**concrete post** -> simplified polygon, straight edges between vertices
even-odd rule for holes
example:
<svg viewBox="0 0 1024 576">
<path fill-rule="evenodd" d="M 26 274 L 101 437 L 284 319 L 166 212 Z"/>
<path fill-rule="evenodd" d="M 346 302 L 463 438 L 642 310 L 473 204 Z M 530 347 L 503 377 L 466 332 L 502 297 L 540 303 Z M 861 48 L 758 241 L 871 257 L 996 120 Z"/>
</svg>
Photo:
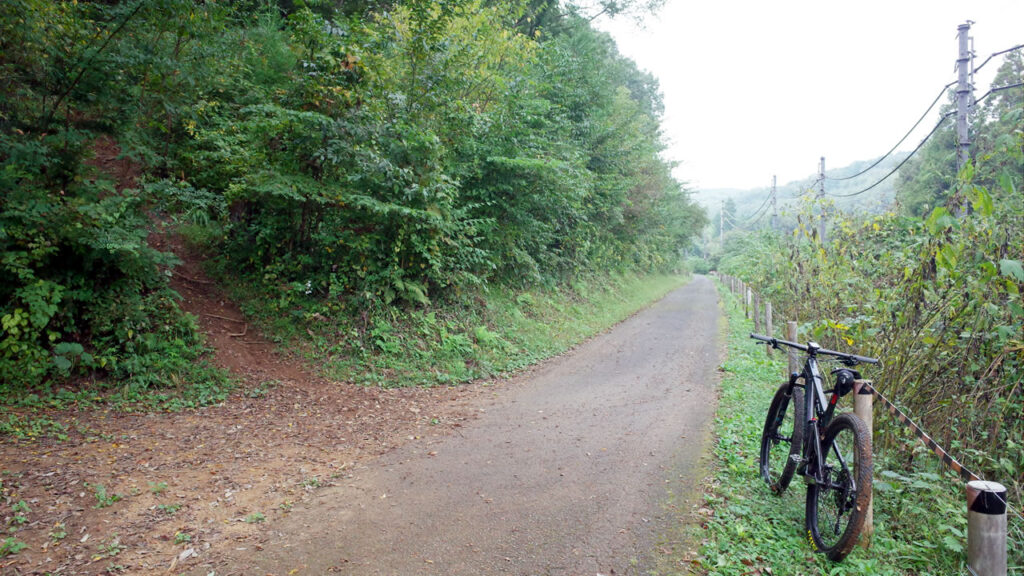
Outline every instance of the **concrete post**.
<svg viewBox="0 0 1024 576">
<path fill-rule="evenodd" d="M 967 484 L 966 490 L 968 505 L 968 565 L 977 576 L 1007 576 L 1007 489 L 997 482 L 979 481 L 972 481 Z"/>
<path fill-rule="evenodd" d="M 957 63 L 958 81 L 956 93 L 957 97 L 957 138 L 958 142 L 957 153 L 957 171 L 961 171 L 969 158 L 970 141 L 968 119 L 972 88 L 970 81 L 970 64 L 972 56 L 969 46 L 969 33 L 971 22 L 958 26 L 958 58 Z"/>
<path fill-rule="evenodd" d="M 765 300 L 766 335 L 770 337 L 774 337 L 772 311 L 772 306 L 770 300 Z M 767 356 L 772 356 L 773 350 L 771 345 L 766 345 Z"/>
</svg>

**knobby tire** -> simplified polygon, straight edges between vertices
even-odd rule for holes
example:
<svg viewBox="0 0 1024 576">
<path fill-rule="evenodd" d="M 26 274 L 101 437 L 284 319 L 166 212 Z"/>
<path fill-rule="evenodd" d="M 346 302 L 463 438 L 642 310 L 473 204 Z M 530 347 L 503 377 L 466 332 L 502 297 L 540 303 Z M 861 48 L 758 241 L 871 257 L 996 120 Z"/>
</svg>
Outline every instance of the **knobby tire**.
<svg viewBox="0 0 1024 576">
<path fill-rule="evenodd" d="M 822 445 L 825 476 L 824 484 L 809 484 L 806 500 L 806 524 L 809 536 L 817 549 L 833 561 L 841 561 L 854 547 L 862 530 L 872 491 L 872 460 L 870 439 L 866 426 L 861 419 L 850 413 L 843 413 L 834 418 L 824 431 Z M 845 467 L 836 457 L 837 446 L 845 461 Z"/>
<path fill-rule="evenodd" d="M 804 412 L 803 389 L 784 383 L 774 395 L 767 414 L 761 440 L 760 457 L 760 474 L 773 492 L 781 495 L 789 485 L 797 465 L 797 460 L 792 455 L 800 456 L 804 429 Z"/>
</svg>

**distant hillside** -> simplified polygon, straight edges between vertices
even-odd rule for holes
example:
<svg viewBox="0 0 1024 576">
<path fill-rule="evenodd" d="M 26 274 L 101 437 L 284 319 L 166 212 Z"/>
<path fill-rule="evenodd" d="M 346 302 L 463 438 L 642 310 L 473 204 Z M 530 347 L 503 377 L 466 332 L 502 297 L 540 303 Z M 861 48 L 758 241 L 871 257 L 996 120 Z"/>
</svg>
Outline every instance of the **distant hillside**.
<svg viewBox="0 0 1024 576">
<path fill-rule="evenodd" d="M 843 167 L 826 171 L 825 191 L 840 210 L 871 213 L 882 212 L 892 205 L 895 195 L 896 174 L 867 191 L 860 193 L 883 178 L 906 157 L 907 152 L 899 152 L 887 158 L 863 174 L 847 180 L 838 180 L 857 174 L 872 164 L 878 159 L 859 161 Z M 718 214 L 722 202 L 731 199 L 736 204 L 736 216 L 742 219 L 751 216 L 762 206 L 770 191 L 770 186 L 748 189 L 725 188 L 699 189 L 691 197 L 706 209 L 710 217 Z M 792 212 L 799 198 L 808 191 L 817 192 L 817 174 L 811 174 L 805 178 L 778 185 L 777 207 L 780 213 Z"/>
</svg>

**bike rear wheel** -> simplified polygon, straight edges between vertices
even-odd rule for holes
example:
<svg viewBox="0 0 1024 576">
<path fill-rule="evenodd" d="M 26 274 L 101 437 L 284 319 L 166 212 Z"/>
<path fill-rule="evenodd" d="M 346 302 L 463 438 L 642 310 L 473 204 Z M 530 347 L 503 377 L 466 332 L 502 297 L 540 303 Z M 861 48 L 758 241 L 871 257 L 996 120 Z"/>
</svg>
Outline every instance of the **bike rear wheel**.
<svg viewBox="0 0 1024 576">
<path fill-rule="evenodd" d="M 833 561 L 841 561 L 853 548 L 862 531 L 867 508 L 870 502 L 872 487 L 872 459 L 870 438 L 863 420 L 850 413 L 837 415 L 825 429 L 821 446 L 823 462 L 819 463 L 824 478 L 823 482 L 809 485 L 806 500 L 806 523 L 809 535 L 815 547 Z"/>
<path fill-rule="evenodd" d="M 801 450 L 804 427 L 804 415 L 803 389 L 784 383 L 775 394 L 770 405 L 761 437 L 760 456 L 760 474 L 774 492 L 781 494 L 789 485 L 797 465 L 797 461 Z"/>
</svg>

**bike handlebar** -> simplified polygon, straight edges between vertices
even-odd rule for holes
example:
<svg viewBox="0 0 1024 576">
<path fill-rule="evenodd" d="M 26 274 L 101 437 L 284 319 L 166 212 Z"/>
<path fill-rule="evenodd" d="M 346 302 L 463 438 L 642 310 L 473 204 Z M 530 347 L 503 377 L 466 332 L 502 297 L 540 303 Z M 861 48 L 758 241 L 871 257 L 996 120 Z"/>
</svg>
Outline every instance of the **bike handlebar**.
<svg viewBox="0 0 1024 576">
<path fill-rule="evenodd" d="M 801 350 L 810 354 L 817 355 L 824 354 L 854 361 L 859 363 L 876 364 L 881 362 L 877 359 L 871 358 L 849 353 L 835 351 L 822 348 L 813 343 L 807 345 L 751 333 L 750 338 L 770 344 L 773 348 L 778 349 L 781 345 Z"/>
</svg>

